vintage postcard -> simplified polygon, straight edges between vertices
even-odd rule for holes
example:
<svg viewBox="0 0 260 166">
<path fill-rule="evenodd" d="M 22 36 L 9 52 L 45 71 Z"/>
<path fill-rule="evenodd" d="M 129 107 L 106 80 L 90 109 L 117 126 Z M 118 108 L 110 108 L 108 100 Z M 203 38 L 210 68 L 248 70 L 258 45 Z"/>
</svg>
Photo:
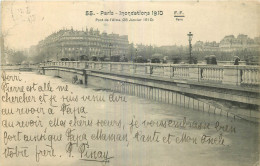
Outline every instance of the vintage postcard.
<svg viewBox="0 0 260 166">
<path fill-rule="evenodd" d="M 101 166 L 105 165 L 110 166 L 259 166 L 259 86 L 260 82 L 259 71 L 260 41 L 260 1 L 163 1 L 33 1 L 1 1 L 1 23 L 0 110 L 1 132 L 0 165 L 11 166 L 37 165 L 42 166 L 78 166 L 82 165 Z"/>
</svg>

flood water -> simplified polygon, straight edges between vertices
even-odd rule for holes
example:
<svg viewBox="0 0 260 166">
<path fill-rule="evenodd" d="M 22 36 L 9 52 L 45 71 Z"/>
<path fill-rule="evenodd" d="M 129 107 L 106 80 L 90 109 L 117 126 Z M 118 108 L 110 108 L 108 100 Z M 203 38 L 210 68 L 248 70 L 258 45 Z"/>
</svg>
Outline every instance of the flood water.
<svg viewBox="0 0 260 166">
<path fill-rule="evenodd" d="M 125 97 L 125 101 L 113 102 L 111 96 L 113 92 L 80 85 L 76 85 L 58 78 L 26 72 L 22 73 L 16 72 L 7 72 L 7 74 L 14 75 L 19 75 L 22 81 L 9 82 L 9 85 L 20 86 L 26 86 L 35 83 L 35 87 L 49 82 L 55 92 L 34 92 L 25 94 L 36 96 L 38 100 L 40 95 L 45 94 L 47 99 L 52 95 L 56 95 L 56 99 L 51 105 L 49 100 L 45 103 L 40 101 L 20 104 L 16 103 L 11 104 L 2 102 L 2 108 L 7 107 L 16 110 L 19 108 L 44 108 L 46 114 L 40 113 L 18 115 L 17 112 L 12 115 L 1 115 L 1 120 L 8 120 L 14 122 L 24 120 L 41 120 L 43 127 L 3 127 L 3 122 L 1 128 L 1 133 L 3 138 L 5 131 L 11 134 L 22 132 L 21 135 L 54 134 L 62 134 L 62 141 L 53 141 L 52 148 L 45 145 L 50 145 L 50 141 L 9 141 L 6 146 L 2 139 L 1 142 L 1 157 L 3 165 L 104 165 L 119 166 L 123 165 L 128 166 L 204 166 L 251 166 L 259 164 L 259 125 L 254 123 L 242 120 L 237 120 L 223 116 L 215 115 L 168 104 L 164 104 L 132 96 L 114 93 L 114 97 L 117 96 Z M 93 126 L 79 126 L 73 127 L 69 126 L 69 121 L 75 119 L 74 114 L 68 114 L 61 111 L 64 104 L 72 108 L 84 107 L 86 113 L 76 114 L 77 120 L 93 120 L 93 125 Z M 29 157 L 8 157 L 4 158 L 4 148 L 26 147 Z M 101 129 L 103 133 L 127 135 L 127 140 L 115 141 L 108 141 L 93 139 Z M 86 152 L 100 151 L 100 154 L 108 154 L 108 162 L 102 162 L 102 158 L 93 158 L 85 156 L 81 157 L 80 148 L 81 143 L 88 143 L 84 150 Z M 66 137 L 66 130 L 71 129 L 73 134 L 81 135 L 85 134 L 87 138 L 79 141 L 78 146 L 74 144 L 70 153 L 68 153 L 68 144 L 71 140 Z M 40 149 L 54 149 L 55 157 L 52 156 L 40 157 L 38 163 L 36 160 L 36 152 Z M 157 122 L 175 122 L 186 123 L 182 126 L 158 126 L 150 121 Z M 119 126 L 101 126 L 94 125 L 99 120 L 111 120 Z M 66 121 L 66 126 L 50 127 L 50 123 L 54 118 Z M 89 100 L 94 95 L 104 97 L 105 102 Z M 72 101 L 62 100 L 62 96 L 78 97 L 78 101 Z M 68 91 L 63 91 L 59 92 L 55 87 L 68 85 Z M 22 96 L 22 92 L 16 93 L 10 92 L 8 96 Z M 170 133 L 171 143 L 163 142 L 163 137 L 167 138 Z M 54 114 L 48 115 L 48 108 L 54 109 Z M 212 138 L 211 141 L 216 143 L 207 143 L 206 138 Z M 139 122 L 135 126 L 131 125 L 132 120 Z M 86 96 L 86 102 L 80 99 L 81 96 Z M 147 135 L 150 135 L 150 140 L 145 139 Z M 1 98 L 5 95 L 2 90 Z M 202 123 L 201 129 L 197 124 Z M 141 125 L 144 120 L 146 125 Z"/>
</svg>

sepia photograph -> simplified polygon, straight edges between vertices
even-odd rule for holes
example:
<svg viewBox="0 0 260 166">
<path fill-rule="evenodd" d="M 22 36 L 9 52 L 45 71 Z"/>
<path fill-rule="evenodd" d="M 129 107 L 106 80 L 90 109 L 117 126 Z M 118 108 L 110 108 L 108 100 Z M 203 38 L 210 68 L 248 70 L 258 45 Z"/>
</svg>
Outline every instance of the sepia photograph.
<svg viewBox="0 0 260 166">
<path fill-rule="evenodd" d="M 259 89 L 260 81 L 259 71 L 260 43 L 260 1 L 256 0 L 247 1 L 237 0 L 219 1 L 215 0 L 161 1 L 70 1 L 2 0 L 1 5 L 1 29 L 0 98 L 0 135 L 0 165 L 7 166 L 132 166 L 259 166 L 260 134 L 259 135 L 260 111 Z"/>
</svg>

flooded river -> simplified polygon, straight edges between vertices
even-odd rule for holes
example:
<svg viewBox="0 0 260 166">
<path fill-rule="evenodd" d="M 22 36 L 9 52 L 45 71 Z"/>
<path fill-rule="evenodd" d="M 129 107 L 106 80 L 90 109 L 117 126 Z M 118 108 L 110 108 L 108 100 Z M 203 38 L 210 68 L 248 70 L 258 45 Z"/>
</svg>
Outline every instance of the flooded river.
<svg viewBox="0 0 260 166">
<path fill-rule="evenodd" d="M 1 130 L 1 158 L 3 165 L 78 165 L 144 166 L 232 166 L 251 166 L 259 164 L 259 125 L 251 122 L 229 118 L 167 104 L 160 103 L 136 97 L 112 92 L 82 85 L 76 85 L 58 78 L 31 73 L 7 72 L 6 74 L 19 76 L 21 81 L 8 81 L 4 93 L 2 85 L 1 96 L 1 107 L 2 111 L 1 118 L 2 123 Z M 12 86 L 20 87 L 24 86 L 23 92 L 13 92 Z M 3 108 L 13 109 L 13 114 L 3 113 Z M 31 126 L 26 127 L 23 123 L 30 121 Z M 32 97 L 30 103 L 26 101 L 28 96 Z M 14 99 L 14 96 L 22 96 L 21 100 L 18 98 Z M 12 122 L 14 123 L 14 127 L 7 125 Z M 21 152 L 19 155 L 15 154 L 17 150 Z M 49 140 L 51 134 L 53 141 Z M 9 155 L 13 151 L 13 156 Z M 11 103 L 13 96 L 14 102 Z"/>
</svg>

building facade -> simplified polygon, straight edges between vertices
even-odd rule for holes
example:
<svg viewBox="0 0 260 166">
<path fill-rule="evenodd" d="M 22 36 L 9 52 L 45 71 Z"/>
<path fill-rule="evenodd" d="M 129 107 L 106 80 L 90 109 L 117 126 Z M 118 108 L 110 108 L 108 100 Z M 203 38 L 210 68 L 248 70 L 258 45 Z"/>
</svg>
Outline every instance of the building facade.
<svg viewBox="0 0 260 166">
<path fill-rule="evenodd" d="M 230 35 L 226 36 L 218 43 L 214 41 L 212 42 L 207 42 L 197 41 L 194 45 L 193 50 L 196 51 L 217 51 L 230 52 L 235 51 L 248 50 L 259 51 L 260 42 L 259 39 L 260 37 L 257 37 L 253 39 L 249 38 L 248 36 L 243 34 L 239 34 L 236 38 L 234 35 Z"/>
<path fill-rule="evenodd" d="M 240 34 L 236 37 L 233 35 L 226 36 L 221 40 L 219 45 L 220 49 L 220 51 L 224 51 L 229 52 L 233 51 L 246 50 L 244 49 L 251 50 L 257 50 L 259 47 L 259 42 L 258 44 L 257 40 L 249 38 L 248 36 L 243 34 Z"/>
<path fill-rule="evenodd" d="M 39 42 L 37 46 L 38 52 L 43 52 L 44 56 L 48 57 L 47 60 L 59 60 L 62 58 L 67 58 L 77 60 L 82 56 L 86 56 L 90 57 L 92 56 L 101 57 L 105 57 L 103 56 L 109 57 L 115 55 L 123 56 L 123 55 L 127 54 L 129 43 L 127 34 L 122 36 L 115 34 L 108 34 L 104 32 L 102 34 L 98 29 L 93 31 L 93 28 L 83 30 L 81 31 L 71 29 L 69 30 L 61 30 L 57 32 L 50 35 L 43 40 Z"/>
<path fill-rule="evenodd" d="M 210 42 L 205 42 L 205 43 L 201 41 L 197 41 L 194 45 L 193 50 L 196 51 L 219 51 L 219 43 L 215 42 L 216 41 Z"/>
</svg>

